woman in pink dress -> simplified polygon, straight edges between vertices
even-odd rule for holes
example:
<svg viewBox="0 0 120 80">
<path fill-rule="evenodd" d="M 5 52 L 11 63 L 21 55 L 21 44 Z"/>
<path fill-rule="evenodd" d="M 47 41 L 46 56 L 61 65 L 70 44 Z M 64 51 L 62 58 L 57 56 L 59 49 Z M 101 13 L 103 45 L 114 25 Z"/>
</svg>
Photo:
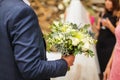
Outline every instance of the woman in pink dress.
<svg viewBox="0 0 120 80">
<path fill-rule="evenodd" d="M 116 29 L 115 28 L 116 44 L 113 51 L 113 53 L 111 57 L 104 73 L 104 80 L 120 80 L 120 11 L 117 12 L 117 15 L 119 18 L 118 26 L 116 27 Z M 120 9 L 119 9 L 120 10 Z"/>
</svg>

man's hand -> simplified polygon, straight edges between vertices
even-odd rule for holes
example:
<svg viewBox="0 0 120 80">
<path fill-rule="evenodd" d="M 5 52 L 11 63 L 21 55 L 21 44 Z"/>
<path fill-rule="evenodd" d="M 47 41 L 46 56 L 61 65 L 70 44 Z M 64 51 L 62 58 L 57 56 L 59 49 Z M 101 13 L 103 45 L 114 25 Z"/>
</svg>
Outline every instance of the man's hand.
<svg viewBox="0 0 120 80">
<path fill-rule="evenodd" d="M 67 63 L 69 68 L 71 66 L 72 66 L 75 59 L 75 56 L 73 55 L 70 55 L 62 57 Z"/>
</svg>

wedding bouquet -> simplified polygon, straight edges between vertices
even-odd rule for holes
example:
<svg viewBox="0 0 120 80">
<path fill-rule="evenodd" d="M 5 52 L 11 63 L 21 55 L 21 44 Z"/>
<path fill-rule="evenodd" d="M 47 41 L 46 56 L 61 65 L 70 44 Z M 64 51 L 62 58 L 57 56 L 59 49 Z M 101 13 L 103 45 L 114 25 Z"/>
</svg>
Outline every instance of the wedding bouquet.
<svg viewBox="0 0 120 80">
<path fill-rule="evenodd" d="M 92 56 L 90 57 L 94 56 L 94 54 L 92 50 L 90 49 L 91 45 L 95 44 L 96 40 L 95 40 L 90 36 L 87 27 L 88 29 L 89 25 L 80 26 L 83 27 L 79 29 L 77 25 L 76 24 L 68 23 L 55 22 L 50 26 L 51 28 L 51 32 L 47 35 L 45 37 L 47 44 L 47 50 L 50 51 L 52 51 L 50 50 L 54 47 L 57 51 L 62 53 L 63 56 L 66 56 L 71 54 L 75 55 L 80 54 L 85 54 L 87 56 Z"/>
</svg>

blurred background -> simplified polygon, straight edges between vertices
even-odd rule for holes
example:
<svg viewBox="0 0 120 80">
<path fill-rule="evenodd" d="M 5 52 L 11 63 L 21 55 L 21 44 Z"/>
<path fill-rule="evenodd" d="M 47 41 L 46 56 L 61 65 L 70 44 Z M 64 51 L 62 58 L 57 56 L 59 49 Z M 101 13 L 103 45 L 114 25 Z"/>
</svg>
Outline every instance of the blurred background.
<svg viewBox="0 0 120 80">
<path fill-rule="evenodd" d="M 69 5 L 71 0 L 30 0 L 32 8 L 33 8 L 38 16 L 39 21 L 42 31 L 44 34 L 49 32 L 50 30 L 49 31 L 49 26 L 53 21 L 57 20 L 64 19 L 66 9 Z M 97 22 L 98 14 L 99 12 L 103 11 L 104 1 L 105 0 L 81 0 L 82 3 L 88 12 L 89 13 L 95 17 L 95 22 Z"/>
</svg>

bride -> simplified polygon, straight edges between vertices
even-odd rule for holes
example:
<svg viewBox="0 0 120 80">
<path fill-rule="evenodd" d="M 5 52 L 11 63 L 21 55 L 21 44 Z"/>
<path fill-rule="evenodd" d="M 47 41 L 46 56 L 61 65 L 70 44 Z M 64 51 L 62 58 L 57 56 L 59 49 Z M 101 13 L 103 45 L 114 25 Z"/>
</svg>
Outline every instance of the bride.
<svg viewBox="0 0 120 80">
<path fill-rule="evenodd" d="M 71 70 L 67 72 L 66 76 L 63 77 L 53 78 L 50 80 L 99 80 L 98 75 L 99 69 L 97 60 L 96 55 L 95 49 L 93 45 L 93 48 L 92 48 L 95 54 L 95 56 L 91 58 L 91 57 L 89 58 L 83 55 L 76 55 L 75 61 L 73 66 L 69 69 Z M 88 24 L 90 23 L 89 18 L 87 14 L 87 11 L 86 10 L 81 3 L 80 0 L 71 0 L 71 2 L 69 6 L 66 11 L 65 22 L 67 22 L 72 23 L 70 22 L 77 24 L 78 26 L 82 24 Z M 61 57 L 61 54 L 59 53 L 55 54 L 57 53 L 49 53 L 51 54 L 47 54 L 48 58 L 48 60 L 52 60 L 57 59 Z"/>
<path fill-rule="evenodd" d="M 65 20 L 67 22 L 78 24 L 76 25 L 79 26 L 81 24 L 91 23 L 89 21 L 89 17 L 87 16 L 87 12 L 88 13 L 84 7 L 81 3 L 80 0 L 71 0 L 71 2 L 68 8 L 67 9 L 65 15 L 66 13 Z"/>
</svg>

